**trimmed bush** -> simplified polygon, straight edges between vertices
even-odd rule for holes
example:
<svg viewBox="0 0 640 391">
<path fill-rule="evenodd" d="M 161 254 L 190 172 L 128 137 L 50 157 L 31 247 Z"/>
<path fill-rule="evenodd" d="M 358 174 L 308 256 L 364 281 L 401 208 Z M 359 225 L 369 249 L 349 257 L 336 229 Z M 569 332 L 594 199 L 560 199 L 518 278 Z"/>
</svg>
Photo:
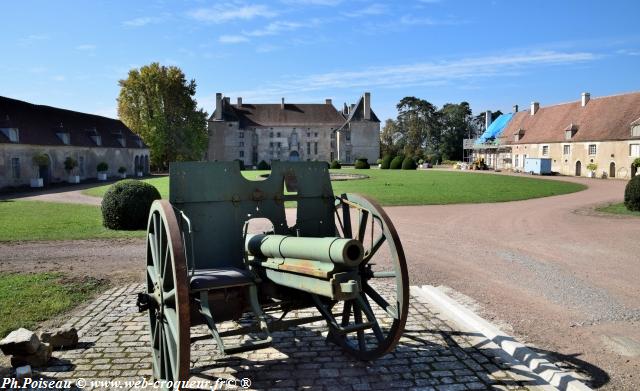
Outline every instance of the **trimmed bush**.
<svg viewBox="0 0 640 391">
<path fill-rule="evenodd" d="M 126 167 L 122 166 L 120 166 L 118 170 L 118 173 L 122 174 L 126 173 L 127 170 Z"/>
<path fill-rule="evenodd" d="M 391 162 L 393 159 L 394 158 L 390 155 L 386 155 L 382 158 L 381 167 L 379 168 L 384 169 L 389 169 L 390 167 Z"/>
<path fill-rule="evenodd" d="M 369 169 L 370 167 L 369 162 L 368 164 L 368 159 L 364 158 L 361 158 L 357 159 L 354 165 L 355 169 Z"/>
<path fill-rule="evenodd" d="M 415 161 L 412 157 L 406 157 L 402 162 L 401 168 L 404 170 L 413 170 L 417 169 L 417 165 Z"/>
<path fill-rule="evenodd" d="M 266 161 L 262 160 L 258 163 L 257 168 L 259 170 L 270 170 L 271 168 L 269 164 Z"/>
<path fill-rule="evenodd" d="M 107 171 L 109 166 L 108 165 L 106 162 L 99 162 L 96 167 L 98 172 L 105 172 Z"/>
<path fill-rule="evenodd" d="M 631 211 L 640 211 L 640 176 L 634 176 L 628 183 L 625 188 L 624 203 L 627 209 Z"/>
<path fill-rule="evenodd" d="M 67 157 L 64 161 L 64 165 L 65 171 L 67 171 L 69 173 L 78 166 L 78 162 L 73 158 L 71 157 Z"/>
<path fill-rule="evenodd" d="M 382 164 L 382 159 L 377 159 L 376 162 L 377 166 L 378 165 Z"/>
<path fill-rule="evenodd" d="M 138 230 L 146 228 L 150 207 L 153 201 L 162 197 L 154 186 L 138 180 L 129 179 L 117 182 L 108 189 L 103 198 L 102 203 L 102 207 L 103 225 L 107 228 L 115 230 Z"/>
<path fill-rule="evenodd" d="M 339 161 L 337 160 L 333 160 L 330 164 L 330 169 L 341 169 L 341 165 Z"/>
<path fill-rule="evenodd" d="M 405 158 L 401 155 L 397 155 L 391 162 L 389 168 L 392 169 L 401 169 L 404 159 Z"/>
</svg>

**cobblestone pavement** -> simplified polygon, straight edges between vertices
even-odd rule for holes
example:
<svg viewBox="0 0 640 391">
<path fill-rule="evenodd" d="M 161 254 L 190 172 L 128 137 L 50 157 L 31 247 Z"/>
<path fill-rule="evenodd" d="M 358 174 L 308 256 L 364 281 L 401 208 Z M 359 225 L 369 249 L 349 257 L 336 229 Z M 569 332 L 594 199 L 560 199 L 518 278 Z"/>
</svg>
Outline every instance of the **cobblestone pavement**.
<svg viewBox="0 0 640 391">
<path fill-rule="evenodd" d="M 410 313 L 404 336 L 394 352 L 373 362 L 359 362 L 342 353 L 338 347 L 325 343 L 326 327 L 323 322 L 293 327 L 286 331 L 274 333 L 274 348 L 223 357 L 219 355 L 211 339 L 195 341 L 191 348 L 191 378 L 210 385 L 204 389 L 211 389 L 218 379 L 251 379 L 251 389 L 286 390 L 312 389 L 323 390 L 350 390 L 395 389 L 436 390 L 539 389 L 538 380 L 527 371 L 509 366 L 498 358 L 498 353 L 486 344 L 476 344 L 477 337 L 456 331 L 429 308 L 425 300 L 412 295 Z M 149 379 L 151 374 L 146 314 L 137 312 L 135 293 L 144 290 L 140 283 L 110 289 L 90 304 L 70 316 L 66 325 L 77 327 L 80 335 L 80 345 L 77 349 L 55 352 L 51 367 L 40 368 L 39 375 L 49 379 L 70 379 L 73 385 L 81 378 L 87 381 L 85 388 L 91 388 L 91 381 L 122 381 L 119 388 L 105 383 L 94 383 L 95 388 L 129 389 L 123 381 Z M 204 335 L 207 330 L 199 326 L 192 329 L 192 335 Z M 315 310 L 298 311 L 294 316 L 315 314 Z M 238 387 L 221 388 L 218 380 L 219 389 L 242 389 L 238 380 Z"/>
</svg>

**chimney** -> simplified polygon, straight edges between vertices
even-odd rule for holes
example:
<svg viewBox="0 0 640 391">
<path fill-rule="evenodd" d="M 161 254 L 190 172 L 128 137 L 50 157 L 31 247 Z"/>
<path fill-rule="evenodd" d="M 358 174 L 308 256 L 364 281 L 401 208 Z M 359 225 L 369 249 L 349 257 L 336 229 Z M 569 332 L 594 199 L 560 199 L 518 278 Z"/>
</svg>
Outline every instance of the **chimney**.
<svg viewBox="0 0 640 391">
<path fill-rule="evenodd" d="M 216 99 L 215 118 L 217 120 L 222 120 L 222 93 L 216 93 Z"/>
<path fill-rule="evenodd" d="M 224 106 L 223 104 L 224 107 L 229 106 L 230 106 L 230 97 L 225 97 L 223 98 L 224 102 Z"/>
<path fill-rule="evenodd" d="M 370 94 L 370 93 L 365 91 L 364 95 L 363 104 L 363 109 L 364 113 L 363 116 L 365 120 L 370 120 L 371 118 Z"/>
<path fill-rule="evenodd" d="M 519 108 L 519 107 L 517 104 L 513 106 L 513 113 L 517 113 Z"/>
<path fill-rule="evenodd" d="M 325 99 L 325 104 L 328 105 L 332 105 L 332 99 Z"/>
<path fill-rule="evenodd" d="M 492 112 L 489 110 L 488 109 L 485 113 L 485 130 L 491 125 L 492 121 Z"/>
<path fill-rule="evenodd" d="M 581 106 L 584 107 L 586 106 L 590 99 L 590 93 L 586 92 L 583 92 L 581 95 Z"/>
<path fill-rule="evenodd" d="M 539 109 L 539 102 L 534 102 L 536 101 L 532 102 L 531 101 L 530 115 L 533 116 Z"/>
<path fill-rule="evenodd" d="M 345 101 L 344 103 L 343 110 L 343 114 L 346 115 L 350 114 L 349 113 L 348 107 Z"/>
<path fill-rule="evenodd" d="M 237 107 L 242 107 L 242 97 L 237 97 Z"/>
<path fill-rule="evenodd" d="M 285 108 L 285 99 L 283 96 L 281 99 L 281 109 L 284 110 Z"/>
</svg>

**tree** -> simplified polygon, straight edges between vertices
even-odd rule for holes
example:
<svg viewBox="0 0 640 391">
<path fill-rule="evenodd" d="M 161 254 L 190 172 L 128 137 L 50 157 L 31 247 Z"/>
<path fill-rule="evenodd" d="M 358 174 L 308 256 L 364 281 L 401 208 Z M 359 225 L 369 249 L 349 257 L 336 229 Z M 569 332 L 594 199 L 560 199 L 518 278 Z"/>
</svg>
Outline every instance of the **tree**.
<svg viewBox="0 0 640 391">
<path fill-rule="evenodd" d="M 413 97 L 405 97 L 397 104 L 398 113 L 397 122 L 399 130 L 404 135 L 404 142 L 403 149 L 406 154 L 414 154 L 423 148 L 427 145 L 438 148 L 433 144 L 439 141 L 438 129 L 438 115 L 436 107 L 427 101 Z"/>
<path fill-rule="evenodd" d="M 399 148 L 395 145 L 397 140 L 400 135 L 398 126 L 396 122 L 392 119 L 387 119 L 383 128 L 380 135 L 381 151 L 381 156 L 390 155 L 396 156 Z"/>
<path fill-rule="evenodd" d="M 118 100 L 118 114 L 121 120 L 150 147 L 152 164 L 161 169 L 167 169 L 169 162 L 185 160 L 201 160 L 207 147 L 207 112 L 197 108 L 197 103 L 194 99 L 196 88 L 195 80 L 187 81 L 183 71 L 174 66 L 165 67 L 156 62 L 137 69 L 130 70 L 127 79 L 118 81 L 121 88 Z"/>
<path fill-rule="evenodd" d="M 472 116 L 472 112 L 467 102 L 462 102 L 459 104 L 454 104 L 448 103 L 443 106 L 440 111 L 441 131 L 441 137 L 439 147 L 440 154 L 443 160 L 462 160 L 463 152 L 463 140 L 469 133 L 471 128 Z"/>
</svg>

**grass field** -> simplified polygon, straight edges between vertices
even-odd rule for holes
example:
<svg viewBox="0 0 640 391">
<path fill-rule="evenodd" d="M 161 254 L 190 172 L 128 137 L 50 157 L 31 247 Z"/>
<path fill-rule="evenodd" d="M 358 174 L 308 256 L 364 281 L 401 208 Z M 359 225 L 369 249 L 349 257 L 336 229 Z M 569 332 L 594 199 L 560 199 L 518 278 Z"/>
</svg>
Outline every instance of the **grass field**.
<svg viewBox="0 0 640 391">
<path fill-rule="evenodd" d="M 614 214 L 634 216 L 640 217 L 640 212 L 638 211 L 631 211 L 626 208 L 624 204 L 625 203 L 620 203 L 616 204 L 612 204 L 604 207 L 597 208 L 598 211 Z"/>
<path fill-rule="evenodd" d="M 107 229 L 102 226 L 102 216 L 99 206 L 68 204 L 33 201 L 21 201 L 0 201 L 0 241 L 35 240 L 53 240 L 99 238 L 129 237 L 134 236 L 144 236 L 143 231 L 115 231 Z"/>
<path fill-rule="evenodd" d="M 102 281 L 90 278 L 69 280 L 57 273 L 16 274 L 0 273 L 0 339 L 5 336 L 11 331 L 19 327 L 32 328 L 38 323 L 60 314 L 93 296 L 97 292 L 103 289 L 107 285 Z"/>
<path fill-rule="evenodd" d="M 374 197 L 383 205 L 414 205 L 439 204 L 497 202 L 519 200 L 564 194 L 582 190 L 586 187 L 580 184 L 538 178 L 431 170 L 427 171 L 365 170 L 343 169 L 335 172 L 367 174 L 370 179 L 332 182 L 334 193 L 338 194 L 346 192 L 360 193 Z M 163 198 L 168 198 L 168 177 L 146 179 L 145 181 L 157 187 Z M 107 191 L 108 185 L 86 190 L 85 194 L 101 197 Z M 269 171 L 243 171 L 243 175 L 249 179 L 255 179 Z"/>
</svg>

